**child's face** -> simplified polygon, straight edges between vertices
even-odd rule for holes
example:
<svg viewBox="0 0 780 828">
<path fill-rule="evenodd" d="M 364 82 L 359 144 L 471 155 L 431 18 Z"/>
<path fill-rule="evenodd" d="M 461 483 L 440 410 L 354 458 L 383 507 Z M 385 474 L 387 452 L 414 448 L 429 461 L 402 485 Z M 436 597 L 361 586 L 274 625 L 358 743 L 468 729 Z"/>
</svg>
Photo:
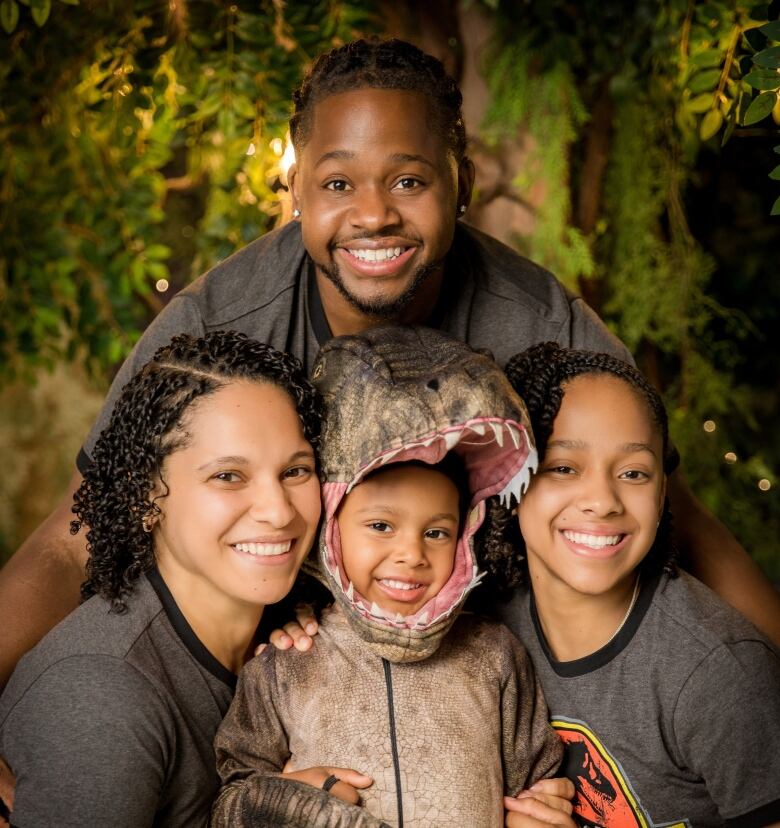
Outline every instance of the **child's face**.
<svg viewBox="0 0 780 828">
<path fill-rule="evenodd" d="M 280 600 L 290 590 L 300 565 L 314 539 L 320 512 L 320 492 L 312 447 L 305 438 L 294 405 L 286 393 L 270 383 L 238 380 L 199 400 L 181 423 L 189 438 L 184 447 L 174 451 L 164 460 L 157 504 L 162 511 L 154 527 L 155 554 L 164 577 L 182 587 L 196 601 L 223 604 L 227 601 L 265 605 Z"/>
<path fill-rule="evenodd" d="M 452 573 L 459 525 L 459 495 L 456 485 L 441 472 L 414 466 L 400 466 L 386 469 L 358 485 L 345 499 L 338 515 L 343 564 L 347 575 L 359 593 L 385 610 L 407 616 L 416 612 L 442 589 Z"/>
<path fill-rule="evenodd" d="M 665 480 L 662 465 L 662 438 L 645 402 L 628 383 L 610 375 L 592 374 L 575 378 L 567 384 L 543 461 L 519 507 L 520 526 L 526 543 L 529 568 L 534 587 L 567 588 L 584 594 L 599 595 L 624 586 L 653 543 L 664 500 Z"/>
</svg>

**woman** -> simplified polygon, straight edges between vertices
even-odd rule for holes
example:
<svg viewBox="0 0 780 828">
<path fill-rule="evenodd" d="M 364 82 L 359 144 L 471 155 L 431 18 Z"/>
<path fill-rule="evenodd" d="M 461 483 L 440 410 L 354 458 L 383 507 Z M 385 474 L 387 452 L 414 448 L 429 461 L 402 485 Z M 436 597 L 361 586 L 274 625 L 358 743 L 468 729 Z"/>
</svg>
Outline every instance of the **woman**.
<svg viewBox="0 0 780 828">
<path fill-rule="evenodd" d="M 73 532 L 86 525 L 89 553 L 83 604 L 21 661 L 0 701 L 0 752 L 17 777 L 12 825 L 194 826 L 205 823 L 217 786 L 211 740 L 232 698 L 237 672 L 254 649 L 257 628 L 265 606 L 285 597 L 314 538 L 321 508 L 314 450 L 319 436 L 319 401 L 296 360 L 239 334 L 219 332 L 200 338 L 177 336 L 126 386 L 95 449 L 93 463 L 75 497 Z"/>
</svg>

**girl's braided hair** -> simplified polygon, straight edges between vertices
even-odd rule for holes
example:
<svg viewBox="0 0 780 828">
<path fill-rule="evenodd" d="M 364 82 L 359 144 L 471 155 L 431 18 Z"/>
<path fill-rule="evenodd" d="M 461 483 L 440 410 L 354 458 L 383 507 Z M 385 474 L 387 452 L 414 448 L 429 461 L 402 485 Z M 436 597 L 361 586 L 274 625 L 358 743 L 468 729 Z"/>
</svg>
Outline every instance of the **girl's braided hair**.
<svg viewBox="0 0 780 828">
<path fill-rule="evenodd" d="M 290 120 L 290 131 L 293 144 L 297 150 L 306 144 L 310 134 L 312 112 L 315 105 L 331 95 L 366 88 L 416 91 L 423 94 L 431 107 L 432 125 L 444 140 L 458 163 L 464 158 L 466 147 L 466 133 L 461 109 L 462 96 L 456 81 L 448 74 L 439 60 L 404 40 L 371 38 L 358 40 L 334 49 L 315 60 L 299 88 L 293 93 L 294 113 Z"/>
<path fill-rule="evenodd" d="M 676 456 L 669 442 L 667 415 L 660 395 L 636 368 L 608 354 L 563 348 L 552 342 L 537 344 L 510 359 L 505 370 L 510 383 L 526 404 L 541 464 L 564 395 L 566 383 L 578 376 L 590 374 L 606 374 L 627 382 L 644 402 L 662 437 L 664 472 L 673 470 Z M 489 587 L 484 593 L 506 595 L 526 578 L 525 546 L 516 517 L 493 497 L 488 503 L 488 518 L 479 545 L 481 566 L 487 570 Z M 672 521 L 667 499 L 653 545 L 641 565 L 643 572 L 650 573 L 662 570 L 671 574 L 675 572 L 676 550 L 672 536 Z"/>
<path fill-rule="evenodd" d="M 82 600 L 98 593 L 110 602 L 114 611 L 122 612 L 135 581 L 155 564 L 151 534 L 145 532 L 142 523 L 160 512 L 151 494 L 160 476 L 165 457 L 188 443 L 185 417 L 198 400 L 239 379 L 270 383 L 285 391 L 294 403 L 306 438 L 316 449 L 320 434 L 321 404 L 318 392 L 312 387 L 297 359 L 239 333 L 219 331 L 198 338 L 184 334 L 174 337 L 169 345 L 161 348 L 121 391 L 108 425 L 99 437 L 92 454 L 92 461 L 75 496 L 72 510 L 78 518 L 70 523 L 73 535 L 86 523 L 89 558 L 82 590 Z"/>
</svg>

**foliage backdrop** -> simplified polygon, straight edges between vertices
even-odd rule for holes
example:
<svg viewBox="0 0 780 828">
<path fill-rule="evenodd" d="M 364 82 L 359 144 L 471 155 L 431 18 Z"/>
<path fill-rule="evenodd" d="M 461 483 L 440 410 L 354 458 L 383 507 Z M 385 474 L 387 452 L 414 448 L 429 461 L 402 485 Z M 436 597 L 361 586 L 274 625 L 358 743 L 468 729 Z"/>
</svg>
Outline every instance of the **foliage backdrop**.
<svg viewBox="0 0 780 828">
<path fill-rule="evenodd" d="M 780 580 L 780 506 L 776 487 L 761 491 L 758 480 L 774 484 L 780 455 L 776 379 L 772 350 L 780 290 L 773 279 L 778 247 L 779 156 L 772 156 L 780 113 L 780 28 L 778 3 L 584 0 L 580 3 L 440 2 L 455 22 L 465 11 L 487 19 L 494 35 L 480 65 L 491 96 L 486 117 L 474 136 L 488 147 L 525 140 L 533 148 L 507 184 L 520 200 L 542 181 L 546 194 L 534 217 L 534 229 L 512 242 L 587 297 L 634 352 L 645 371 L 663 389 L 672 415 L 674 435 L 694 488 L 727 523 L 773 577 Z M 103 384 L 149 320 L 175 291 L 206 268 L 276 224 L 280 217 L 281 162 L 291 95 L 307 62 L 320 52 L 363 33 L 382 32 L 390 4 L 376 2 L 165 0 L 0 0 L 0 255 L 0 381 L 13 390 L 64 360 L 83 362 L 97 382 Z M 464 27 L 448 44 L 456 54 L 469 34 Z M 9 547 L 19 539 L 6 529 L 0 541 Z"/>
</svg>

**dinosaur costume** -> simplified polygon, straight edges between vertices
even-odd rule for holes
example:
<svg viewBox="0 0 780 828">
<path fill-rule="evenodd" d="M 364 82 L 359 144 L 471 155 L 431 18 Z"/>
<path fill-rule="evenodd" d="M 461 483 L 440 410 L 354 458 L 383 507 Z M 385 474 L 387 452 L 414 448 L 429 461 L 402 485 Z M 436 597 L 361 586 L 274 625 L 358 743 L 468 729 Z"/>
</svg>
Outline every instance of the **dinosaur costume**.
<svg viewBox="0 0 780 828">
<path fill-rule="evenodd" d="M 524 407 L 493 360 L 437 332 L 422 328 L 380 328 L 332 341 L 322 349 L 312 376 L 325 398 L 326 410 L 321 455 L 324 519 L 319 546 L 319 572 L 337 601 L 324 618 L 312 652 L 267 650 L 244 668 L 232 706 L 216 738 L 218 768 L 224 785 L 211 817 L 213 826 L 272 825 L 336 828 L 343 826 L 503 826 L 503 794 L 513 795 L 558 769 L 563 746 L 548 725 L 546 705 L 525 650 L 502 625 L 459 612 L 468 593 L 479 583 L 473 539 L 485 516 L 485 499 L 495 494 L 506 502 L 520 497 L 536 461 Z M 386 464 L 413 461 L 436 464 L 451 450 L 460 455 L 468 475 L 470 500 L 456 549 L 453 571 L 445 586 L 413 615 L 389 617 L 376 603 L 369 605 L 344 574 L 336 513 L 343 498 L 368 473 Z M 290 758 L 293 769 L 324 765 L 352 767 L 373 777 L 374 785 L 361 792 L 364 807 L 350 805 L 316 788 L 275 776 Z"/>
</svg>

